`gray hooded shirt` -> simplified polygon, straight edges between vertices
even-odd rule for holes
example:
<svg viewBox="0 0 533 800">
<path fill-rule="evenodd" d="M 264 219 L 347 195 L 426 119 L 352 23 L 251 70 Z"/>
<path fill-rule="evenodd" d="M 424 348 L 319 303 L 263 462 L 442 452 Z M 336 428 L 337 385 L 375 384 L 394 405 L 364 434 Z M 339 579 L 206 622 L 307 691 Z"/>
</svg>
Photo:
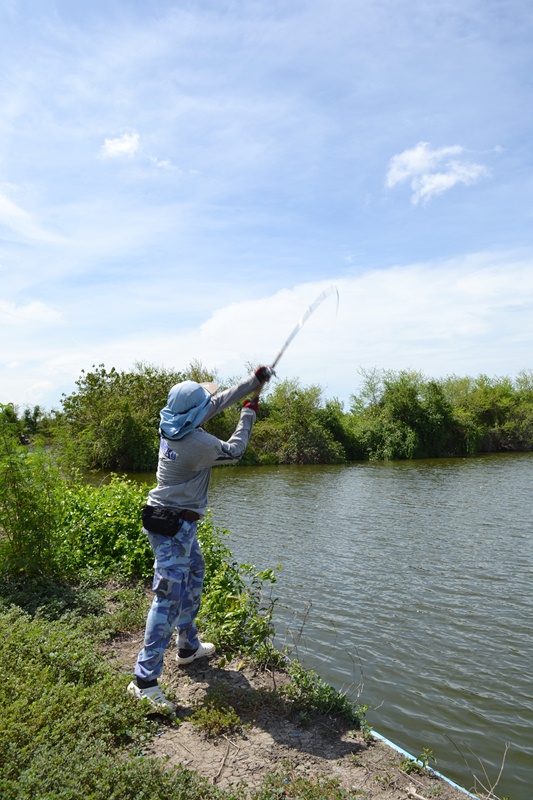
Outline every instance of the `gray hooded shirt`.
<svg viewBox="0 0 533 800">
<path fill-rule="evenodd" d="M 249 408 L 242 408 L 238 425 L 228 441 L 221 440 L 198 427 L 179 439 L 168 439 L 161 436 L 157 473 L 157 486 L 149 492 L 147 502 L 151 506 L 163 506 L 182 510 L 186 509 L 197 512 L 201 517 L 205 514 L 208 503 L 208 490 L 212 467 L 218 464 L 235 464 L 242 456 L 248 443 L 256 416 L 255 412 Z M 201 422 L 204 423 L 226 408 L 241 400 L 258 388 L 260 382 L 253 373 L 235 386 L 218 394 L 210 399 L 206 413 Z"/>
</svg>

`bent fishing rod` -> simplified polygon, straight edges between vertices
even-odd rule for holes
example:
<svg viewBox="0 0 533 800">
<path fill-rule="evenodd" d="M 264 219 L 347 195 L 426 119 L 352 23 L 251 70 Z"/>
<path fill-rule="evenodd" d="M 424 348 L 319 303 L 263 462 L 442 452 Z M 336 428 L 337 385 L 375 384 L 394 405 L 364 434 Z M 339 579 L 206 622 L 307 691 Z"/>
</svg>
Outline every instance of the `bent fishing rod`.
<svg viewBox="0 0 533 800">
<path fill-rule="evenodd" d="M 305 323 L 327 297 L 335 294 L 337 299 L 336 308 L 336 313 L 338 312 L 339 300 L 339 294 L 338 290 L 335 286 L 331 286 L 320 294 L 305 312 L 281 348 L 270 366 L 273 375 L 275 372 L 275 368 L 281 358 L 290 344 L 301 329 Z M 263 381 L 254 394 L 254 399 L 258 399 L 266 381 Z"/>
</svg>

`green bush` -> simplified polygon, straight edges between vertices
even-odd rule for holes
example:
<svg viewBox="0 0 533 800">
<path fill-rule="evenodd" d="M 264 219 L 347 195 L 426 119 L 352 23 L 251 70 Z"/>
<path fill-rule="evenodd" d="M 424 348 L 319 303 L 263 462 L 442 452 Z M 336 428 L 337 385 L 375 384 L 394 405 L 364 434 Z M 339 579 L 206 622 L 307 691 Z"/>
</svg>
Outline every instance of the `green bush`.
<svg viewBox="0 0 533 800">
<path fill-rule="evenodd" d="M 4 433 L 8 431 L 13 439 L 19 443 L 26 444 L 38 437 L 46 439 L 49 435 L 49 430 L 52 420 L 38 404 L 31 409 L 27 406 L 19 417 L 20 409 L 12 403 L 8 404 L 0 404 L 0 428 Z"/>
<path fill-rule="evenodd" d="M 50 451 L 40 448 L 30 449 L 20 445 L 4 429 L 0 444 L 0 572 L 6 576 L 30 578 L 41 576 L 73 579 L 93 572 L 101 575 L 119 575 L 127 578 L 149 576 L 153 558 L 141 525 L 141 509 L 145 501 L 146 488 L 113 476 L 108 484 L 96 488 L 75 478 L 66 479 L 60 471 Z"/>
<path fill-rule="evenodd" d="M 63 510 L 61 500 L 62 482 L 57 468 L 49 453 L 43 450 L 30 451 L 17 443 L 5 428 L 0 433 L 0 572 L 28 576 L 57 574 L 61 569 L 57 549 L 57 541 L 63 521 Z"/>
<path fill-rule="evenodd" d="M 411 371 L 372 371 L 363 373 L 365 381 L 360 394 L 352 397 L 353 434 L 367 458 L 374 460 L 424 458 L 451 455 L 463 448 L 460 426 L 455 416 L 453 407 L 440 383 L 426 378 L 420 373 Z"/>
<path fill-rule="evenodd" d="M 102 576 L 120 576 L 124 578 L 149 577 L 152 571 L 153 555 L 146 536 L 142 531 L 141 511 L 146 501 L 147 487 L 111 474 L 109 482 L 100 486 L 93 486 L 80 481 L 65 483 L 61 502 L 63 507 L 63 526 L 59 541 L 60 558 L 64 572 L 71 577 L 82 574 L 92 573 Z"/>
<path fill-rule="evenodd" d="M 324 408 L 322 400 L 322 390 L 317 386 L 302 388 L 296 380 L 279 382 L 261 402 L 259 416 L 254 428 L 253 435 L 249 449 L 254 455 L 255 463 L 304 464 L 325 464 L 342 463 L 346 461 L 346 453 L 342 443 L 334 437 L 340 433 L 346 441 L 351 440 L 349 430 L 345 427 L 340 408 L 333 403 Z"/>
<path fill-rule="evenodd" d="M 76 383 L 77 391 L 62 398 L 62 412 L 57 414 L 55 426 L 55 440 L 61 452 L 63 464 L 69 468 L 144 471 L 153 470 L 157 462 L 159 413 L 166 403 L 168 392 L 172 385 L 184 379 L 185 374 L 144 364 L 137 364 L 132 372 L 119 372 L 113 368 L 108 371 L 103 364 L 82 375 Z"/>
<path fill-rule="evenodd" d="M 347 722 L 357 728 L 361 727 L 364 717 L 365 709 L 358 709 L 348 700 L 346 696 L 327 683 L 313 670 L 306 670 L 299 661 L 295 660 L 289 663 L 288 671 L 292 681 L 279 689 L 281 696 L 292 702 L 296 707 L 306 711 L 343 716 Z"/>
<path fill-rule="evenodd" d="M 533 371 L 521 371 L 514 382 L 507 378 L 490 378 L 483 374 L 474 379 L 452 376 L 442 382 L 443 389 L 453 408 L 457 420 L 464 434 L 467 453 L 533 450 Z"/>
<path fill-rule="evenodd" d="M 209 515 L 198 525 L 198 536 L 206 564 L 206 575 L 200 611 L 198 620 L 206 638 L 214 642 L 220 650 L 227 650 L 244 653 L 255 649 L 269 640 L 273 633 L 272 619 L 275 602 L 267 588 L 276 582 L 275 573 L 270 569 L 259 572 L 250 564 L 238 565 L 233 558 L 231 552 L 221 539 L 229 532 L 214 527 Z"/>
</svg>

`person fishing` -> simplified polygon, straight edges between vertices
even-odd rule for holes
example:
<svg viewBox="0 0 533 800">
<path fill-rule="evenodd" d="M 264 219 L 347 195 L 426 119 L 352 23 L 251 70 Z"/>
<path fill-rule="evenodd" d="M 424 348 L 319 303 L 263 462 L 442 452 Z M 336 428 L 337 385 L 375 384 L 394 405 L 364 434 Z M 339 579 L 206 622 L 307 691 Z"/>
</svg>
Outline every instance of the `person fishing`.
<svg viewBox="0 0 533 800">
<path fill-rule="evenodd" d="M 208 504 L 208 490 L 212 466 L 236 463 L 242 456 L 249 440 L 258 409 L 259 391 L 272 375 L 271 367 L 261 366 L 233 387 L 219 393 L 217 384 L 187 380 L 174 385 L 169 392 L 166 405 L 160 413 L 160 442 L 156 487 L 149 492 L 142 514 L 143 529 L 147 536 L 155 557 L 153 587 L 154 597 L 146 622 L 144 645 L 138 656 L 128 691 L 139 699 L 147 699 L 154 707 L 174 712 L 177 708 L 164 694 L 157 682 L 163 668 L 164 654 L 176 630 L 177 664 L 187 665 L 199 658 L 213 656 L 216 646 L 199 640 L 195 620 L 199 610 L 205 570 L 205 566 L 197 536 L 197 521 L 205 514 Z M 220 412 L 251 394 L 255 395 L 244 402 L 237 426 L 228 441 L 223 441 L 205 431 L 201 426 Z"/>
</svg>

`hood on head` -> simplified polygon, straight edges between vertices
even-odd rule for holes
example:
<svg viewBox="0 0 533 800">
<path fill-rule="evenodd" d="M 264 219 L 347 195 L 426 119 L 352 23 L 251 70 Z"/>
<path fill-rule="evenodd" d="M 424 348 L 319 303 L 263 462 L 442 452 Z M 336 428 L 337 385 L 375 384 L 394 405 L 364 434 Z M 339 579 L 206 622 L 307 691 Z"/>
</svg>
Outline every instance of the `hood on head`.
<svg viewBox="0 0 533 800">
<path fill-rule="evenodd" d="M 167 405 L 160 411 L 160 434 L 169 439 L 179 439 L 200 425 L 207 412 L 212 393 L 217 390 L 216 384 L 210 383 L 200 384 L 195 381 L 189 380 L 178 383 L 170 389 L 167 400 Z"/>
</svg>

